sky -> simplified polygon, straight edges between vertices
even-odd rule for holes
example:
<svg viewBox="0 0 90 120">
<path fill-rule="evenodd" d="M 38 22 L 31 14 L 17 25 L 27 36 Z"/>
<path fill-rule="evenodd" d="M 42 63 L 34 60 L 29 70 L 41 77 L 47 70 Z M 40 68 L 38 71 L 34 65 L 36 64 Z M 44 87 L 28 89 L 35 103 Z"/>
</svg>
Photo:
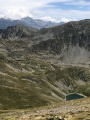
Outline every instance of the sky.
<svg viewBox="0 0 90 120">
<path fill-rule="evenodd" d="M 65 22 L 77 20 L 86 19 L 90 19 L 90 0 L 0 0 L 0 18 L 6 18 L 15 19 L 19 19 L 29 16 L 27 17 L 31 17 L 35 19 L 41 19 L 47 21 L 59 22 L 63 21 Z"/>
</svg>

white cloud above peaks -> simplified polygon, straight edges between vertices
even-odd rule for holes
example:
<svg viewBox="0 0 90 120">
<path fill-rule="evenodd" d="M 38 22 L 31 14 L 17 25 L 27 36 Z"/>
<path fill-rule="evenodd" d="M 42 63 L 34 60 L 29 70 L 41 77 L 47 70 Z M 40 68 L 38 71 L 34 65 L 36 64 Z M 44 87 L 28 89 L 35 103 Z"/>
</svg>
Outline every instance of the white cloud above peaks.
<svg viewBox="0 0 90 120">
<path fill-rule="evenodd" d="M 66 23 L 72 20 L 65 18 L 61 18 L 60 22 L 64 22 Z"/>
<path fill-rule="evenodd" d="M 39 18 L 37 18 L 45 21 L 50 21 L 58 23 L 59 21 L 51 17 L 47 16 Z"/>
<path fill-rule="evenodd" d="M 0 0 L 0 18 L 2 17 L 14 19 L 18 19 L 29 16 L 30 17 L 36 18 L 40 18 L 46 21 L 51 21 L 56 22 L 63 21 L 67 22 L 76 19 L 74 20 L 86 19 L 90 18 L 90 1 L 88 0 Z"/>
<path fill-rule="evenodd" d="M 0 14 L 0 17 L 8 18 L 16 20 L 16 19 L 20 19 L 24 17 L 28 17 L 26 16 L 30 17 L 34 17 L 29 13 L 29 10 L 21 8 L 20 9 L 18 8 L 19 9 L 15 8 L 8 8 L 10 9 L 3 10 L 2 14 Z"/>
</svg>

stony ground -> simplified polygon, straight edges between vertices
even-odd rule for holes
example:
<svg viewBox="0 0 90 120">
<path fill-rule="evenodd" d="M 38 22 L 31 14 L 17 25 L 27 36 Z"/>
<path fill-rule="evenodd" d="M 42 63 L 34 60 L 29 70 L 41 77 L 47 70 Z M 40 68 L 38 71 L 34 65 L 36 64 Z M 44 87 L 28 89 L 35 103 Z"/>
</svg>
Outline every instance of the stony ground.
<svg viewBox="0 0 90 120">
<path fill-rule="evenodd" d="M 2 111 L 1 109 L 0 114 L 0 120 L 90 120 L 90 98 L 83 98 L 85 99 L 81 99 L 69 101 L 58 103 L 52 105 L 39 108 L 32 109 L 20 110 L 11 110 L 7 111 L 6 109 L 6 111 L 4 110 Z"/>
</svg>

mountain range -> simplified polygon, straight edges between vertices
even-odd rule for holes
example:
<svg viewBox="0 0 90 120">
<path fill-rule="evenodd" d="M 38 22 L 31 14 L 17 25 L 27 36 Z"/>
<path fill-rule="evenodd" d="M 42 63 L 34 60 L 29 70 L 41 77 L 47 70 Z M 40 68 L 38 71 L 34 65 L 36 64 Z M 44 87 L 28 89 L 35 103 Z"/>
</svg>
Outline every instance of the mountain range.
<svg viewBox="0 0 90 120">
<path fill-rule="evenodd" d="M 1 29 L 0 32 L 0 109 L 7 109 L 26 108 L 30 108 L 37 107 L 45 105 L 47 105 L 66 100 L 66 95 L 67 95 L 71 93 L 79 93 L 84 95 L 85 96 L 90 96 L 90 21 L 88 18 L 87 20 L 83 20 L 76 22 L 69 22 L 65 24 L 60 25 L 49 28 L 44 28 L 39 30 L 35 28 L 25 27 L 27 26 L 20 23 L 14 26 L 7 27 L 7 29 Z"/>
<path fill-rule="evenodd" d="M 27 27 L 30 28 L 28 27 L 33 27 L 38 29 L 47 28 L 59 25 L 66 23 L 64 22 L 56 23 L 49 21 L 44 21 L 39 19 L 35 19 L 28 17 L 24 17 L 26 18 L 23 18 L 19 20 L 14 20 L 2 18 L 0 18 L 0 29 L 5 29 L 10 26 L 14 26 L 18 24 L 22 24 Z"/>
</svg>

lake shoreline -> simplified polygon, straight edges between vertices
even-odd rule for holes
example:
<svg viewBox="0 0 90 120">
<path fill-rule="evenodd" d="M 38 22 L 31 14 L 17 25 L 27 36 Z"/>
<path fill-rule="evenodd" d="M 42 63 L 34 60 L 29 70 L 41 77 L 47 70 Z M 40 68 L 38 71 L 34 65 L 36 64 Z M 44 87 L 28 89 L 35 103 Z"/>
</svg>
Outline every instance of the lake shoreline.
<svg viewBox="0 0 90 120">
<path fill-rule="evenodd" d="M 80 93 L 78 93 L 74 92 L 74 93 L 67 94 L 65 97 L 65 99 L 66 101 L 78 99 L 83 98 L 87 97 L 86 96 Z M 75 99 L 75 94 L 77 97 Z M 67 98 L 70 97 L 71 94 L 71 98 Z M 73 98 L 72 99 L 72 97 L 73 97 Z"/>
</svg>

